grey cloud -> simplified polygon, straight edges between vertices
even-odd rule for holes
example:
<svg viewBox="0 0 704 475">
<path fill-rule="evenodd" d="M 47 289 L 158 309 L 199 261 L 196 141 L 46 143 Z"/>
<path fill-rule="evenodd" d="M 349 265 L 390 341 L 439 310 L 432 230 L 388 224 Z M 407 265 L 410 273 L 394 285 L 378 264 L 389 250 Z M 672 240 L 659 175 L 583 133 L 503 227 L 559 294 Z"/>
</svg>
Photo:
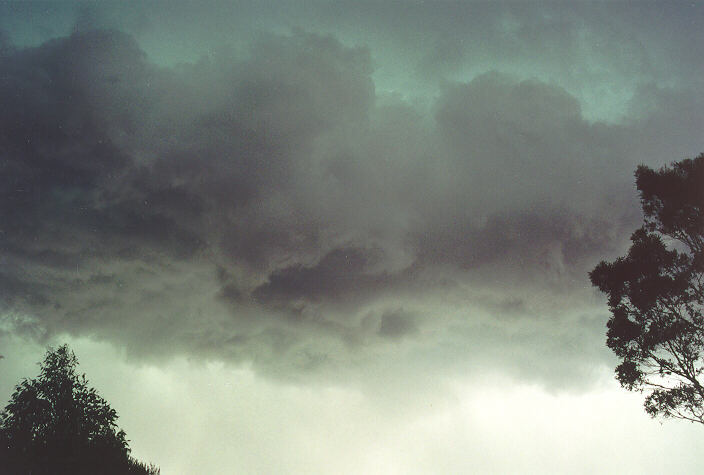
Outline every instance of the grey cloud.
<svg viewBox="0 0 704 475">
<path fill-rule="evenodd" d="M 625 124 L 608 124 L 586 120 L 579 101 L 564 88 L 533 79 L 489 72 L 467 82 L 446 82 L 430 109 L 375 90 L 372 49 L 346 46 L 334 38 L 296 30 L 285 36 L 262 34 L 245 53 L 219 52 L 194 62 L 168 68 L 151 63 L 129 34 L 81 29 L 69 37 L 55 39 L 37 47 L 12 50 L 0 60 L 5 75 L 0 79 L 2 165 L 0 169 L 0 241 L 2 301 L 13 326 L 29 325 L 49 334 L 69 333 L 114 341 L 145 358 L 179 353 L 252 362 L 257 369 L 291 377 L 305 373 L 342 374 L 377 358 L 394 358 L 400 347 L 411 354 L 464 361 L 467 344 L 488 355 L 505 354 L 523 358 L 538 341 L 570 342 L 585 328 L 601 328 L 592 318 L 556 331 L 567 297 L 588 309 L 593 305 L 584 274 L 591 264 L 624 241 L 638 216 L 635 197 L 630 196 L 632 168 L 643 159 L 635 143 L 666 118 L 658 107 Z M 550 379 L 551 358 L 540 363 L 535 377 Z M 496 364 L 511 366 L 514 358 L 508 355 Z M 670 100 L 674 111 L 686 103 Z M 553 314 L 541 302 L 555 303 Z M 565 311 L 567 323 L 578 317 Z"/>
<path fill-rule="evenodd" d="M 19 300 L 31 305 L 40 305 L 48 303 L 48 297 L 44 296 L 48 293 L 48 286 L 25 280 L 19 277 L 2 273 L 0 276 L 0 284 L 2 287 L 4 295 L 4 304 L 10 306 Z"/>
<path fill-rule="evenodd" d="M 592 208 L 597 200 L 629 183 L 633 160 L 628 151 L 628 131 L 620 126 L 607 127 L 602 124 L 588 122 L 582 117 L 579 102 L 563 89 L 534 80 L 519 80 L 499 73 L 490 73 L 476 78 L 469 83 L 450 85 L 440 100 L 437 115 L 439 131 L 450 145 L 449 172 L 457 189 L 465 188 L 467 195 L 466 205 L 474 207 L 473 212 L 500 211 L 522 205 L 536 205 L 566 201 L 571 209 Z"/>
<path fill-rule="evenodd" d="M 415 334 L 418 330 L 414 321 L 414 316 L 407 314 L 401 310 L 387 312 L 382 315 L 379 326 L 378 333 L 381 337 L 392 339 L 398 339 L 408 335 Z"/>
<path fill-rule="evenodd" d="M 617 245 L 618 238 L 637 224 L 637 217 L 624 212 L 618 223 L 611 222 L 606 218 L 590 215 L 571 214 L 569 209 L 553 209 L 535 210 L 530 209 L 512 213 L 492 215 L 483 222 L 473 225 L 469 223 L 459 227 L 436 228 L 418 237 L 418 260 L 425 265 L 431 266 L 438 263 L 454 264 L 457 268 L 478 271 L 486 267 L 493 273 L 511 279 L 507 274 L 520 278 L 529 278 L 529 274 L 540 271 L 544 278 L 552 274 L 554 278 L 582 280 L 582 275 L 595 257 Z"/>
<path fill-rule="evenodd" d="M 335 301 L 342 300 L 351 295 L 357 296 L 367 294 L 373 289 L 380 290 L 385 281 L 389 280 L 389 276 L 384 273 L 376 273 L 370 270 L 375 263 L 373 253 L 358 248 L 334 249 L 323 257 L 314 267 L 307 267 L 297 265 L 279 270 L 269 276 L 268 281 L 254 290 L 253 295 L 256 300 L 263 302 L 274 302 L 284 300 L 306 299 L 314 302 L 322 299 Z"/>
</svg>

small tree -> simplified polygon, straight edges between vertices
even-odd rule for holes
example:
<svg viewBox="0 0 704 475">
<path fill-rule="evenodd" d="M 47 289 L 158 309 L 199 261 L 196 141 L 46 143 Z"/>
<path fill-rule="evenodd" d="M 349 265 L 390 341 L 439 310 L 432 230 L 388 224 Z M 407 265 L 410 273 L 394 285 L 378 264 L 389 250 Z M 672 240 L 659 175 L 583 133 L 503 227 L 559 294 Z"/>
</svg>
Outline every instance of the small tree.
<svg viewBox="0 0 704 475">
<path fill-rule="evenodd" d="M 76 355 L 64 344 L 55 350 L 49 349 L 41 366 L 40 375 L 35 379 L 25 379 L 17 385 L 8 405 L 0 414 L 0 466 L 14 474 L 155 474 L 159 472 L 155 467 L 146 467 L 129 456 L 130 449 L 124 432 L 117 427 L 117 414 L 95 390 L 89 386 L 85 375 L 77 375 L 76 368 L 78 364 Z"/>
<path fill-rule="evenodd" d="M 704 424 L 704 389 L 701 384 L 703 367 L 704 331 L 704 153 L 693 159 L 687 159 L 656 171 L 644 166 L 639 166 L 635 174 L 644 214 L 644 225 L 631 236 L 632 244 L 627 255 L 612 262 L 601 262 L 590 273 L 591 283 L 607 294 L 611 316 L 607 325 L 607 344 L 621 360 L 616 369 L 616 378 L 626 389 L 646 392 L 645 409 L 650 416 L 672 417 Z"/>
</svg>

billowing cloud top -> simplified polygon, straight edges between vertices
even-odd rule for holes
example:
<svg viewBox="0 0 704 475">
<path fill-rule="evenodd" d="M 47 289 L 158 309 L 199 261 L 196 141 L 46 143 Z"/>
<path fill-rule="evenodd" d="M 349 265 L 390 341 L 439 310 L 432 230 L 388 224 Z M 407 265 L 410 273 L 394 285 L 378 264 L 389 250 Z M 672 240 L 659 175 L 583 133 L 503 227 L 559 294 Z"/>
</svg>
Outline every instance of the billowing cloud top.
<svg viewBox="0 0 704 475">
<path fill-rule="evenodd" d="M 411 362 L 430 371 L 492 365 L 551 381 L 567 381 L 604 357 L 601 332 L 605 313 L 585 274 L 598 260 L 617 253 L 640 218 L 630 175 L 638 162 L 657 165 L 700 152 L 702 80 L 690 77 L 689 61 L 673 70 L 660 49 L 618 65 L 618 49 L 651 43 L 653 36 L 632 39 L 593 21 L 598 11 L 512 16 L 512 9 L 482 7 L 476 31 L 459 43 L 462 29 L 453 23 L 414 52 L 394 44 L 413 37 L 408 29 L 389 27 L 376 57 L 373 40 L 382 28 L 370 20 L 368 45 L 350 47 L 352 34 L 328 35 L 323 27 L 258 34 L 245 48 L 220 49 L 195 61 L 169 65 L 151 59 L 139 44 L 140 30 L 93 29 L 95 22 L 85 11 L 75 32 L 33 45 L 14 45 L 7 34 L 0 44 L 0 278 L 3 330 L 46 338 L 61 332 L 108 340 L 146 358 L 178 353 L 251 363 L 256 369 L 287 377 L 346 374 L 387 361 L 390 366 Z M 626 109 L 608 119 L 587 100 L 604 92 L 630 91 Z M 415 82 L 410 94 L 393 92 L 392 47 Z M 579 37 L 603 33 L 610 52 L 586 51 Z M 543 54 L 530 69 L 531 48 L 554 47 L 554 56 Z M 525 51 L 518 56 L 502 55 L 520 40 Z M 579 78 L 554 72 L 573 66 L 585 74 Z M 475 41 L 483 37 L 496 39 L 483 50 Z"/>
</svg>

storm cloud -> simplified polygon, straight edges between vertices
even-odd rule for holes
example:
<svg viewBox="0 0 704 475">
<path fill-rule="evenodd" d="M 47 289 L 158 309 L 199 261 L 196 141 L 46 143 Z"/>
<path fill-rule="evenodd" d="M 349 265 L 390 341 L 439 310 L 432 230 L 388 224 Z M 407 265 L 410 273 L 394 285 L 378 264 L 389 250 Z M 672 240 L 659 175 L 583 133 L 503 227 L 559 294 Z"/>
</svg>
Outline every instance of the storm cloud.
<svg viewBox="0 0 704 475">
<path fill-rule="evenodd" d="M 110 341 L 143 358 L 186 355 L 252 363 L 257 369 L 287 377 L 357 368 L 376 358 L 404 357 L 466 369 L 475 360 L 546 381 L 563 381 L 575 367 L 589 368 L 606 357 L 599 350 L 604 314 L 585 276 L 598 259 L 617 253 L 640 218 L 631 175 L 637 163 L 662 164 L 700 147 L 702 82 L 688 78 L 689 68 L 677 69 L 672 81 L 659 83 L 663 69 L 628 51 L 639 42 L 627 41 L 607 59 L 615 64 L 608 81 L 641 70 L 643 80 L 633 84 L 629 109 L 608 121 L 592 108 L 585 114 L 588 80 L 550 79 L 551 72 L 586 52 L 581 37 L 600 34 L 613 44 L 625 38 L 607 25 L 576 23 L 599 12 L 565 12 L 560 21 L 504 8 L 480 11 L 473 36 L 495 38 L 483 54 L 504 58 L 489 65 L 476 59 L 480 45 L 455 42 L 461 28 L 452 24 L 413 53 L 415 92 L 405 96 L 387 89 L 395 73 L 386 67 L 388 43 L 351 43 L 344 27 L 339 35 L 303 28 L 249 36 L 242 47 L 212 51 L 195 60 L 169 64 L 152 60 L 138 40 L 143 29 L 131 20 L 115 29 L 85 9 L 72 32 L 28 47 L 3 38 L 0 49 L 0 287 L 4 329 L 43 340 L 63 333 Z M 529 50 L 502 57 L 519 39 L 524 48 L 551 44 L 554 55 L 540 56 L 543 70 L 514 68 L 532 55 Z M 404 21 L 389 38 L 399 41 L 411 35 Z M 317 22 L 324 25 L 328 14 L 321 8 Z"/>
<path fill-rule="evenodd" d="M 47 345 L 70 344 L 91 383 L 119 414 L 136 458 L 155 462 L 166 473 L 701 473 L 702 438 L 693 426 L 651 420 L 642 410 L 642 395 L 625 392 L 612 377 L 615 360 L 604 343 L 609 308 L 586 275 L 598 262 L 622 256 L 642 218 L 633 173 L 640 163 L 656 168 L 704 152 L 704 63 L 697 45 L 704 44 L 704 3 L 666 2 L 282 1 L 21 2 L 0 0 L 0 394 L 7 400 L 16 382 L 34 375 Z"/>
</svg>

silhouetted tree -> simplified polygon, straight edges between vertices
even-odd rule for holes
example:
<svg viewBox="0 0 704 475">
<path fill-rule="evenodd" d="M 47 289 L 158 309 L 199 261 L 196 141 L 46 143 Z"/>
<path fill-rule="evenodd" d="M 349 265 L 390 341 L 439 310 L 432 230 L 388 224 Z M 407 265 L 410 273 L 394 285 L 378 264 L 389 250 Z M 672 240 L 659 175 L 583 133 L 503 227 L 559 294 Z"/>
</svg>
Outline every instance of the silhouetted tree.
<svg viewBox="0 0 704 475">
<path fill-rule="evenodd" d="M 612 314 L 607 325 L 607 344 L 621 360 L 616 369 L 616 377 L 624 388 L 646 392 L 645 409 L 651 416 L 674 417 L 704 424 L 704 389 L 701 384 L 703 367 L 704 331 L 704 153 L 693 159 L 687 159 L 656 171 L 644 166 L 639 166 L 635 174 L 644 214 L 644 225 L 631 236 L 632 244 L 627 255 L 612 262 L 601 262 L 590 273 L 591 282 L 608 296 L 608 304 Z"/>
<path fill-rule="evenodd" d="M 156 467 L 143 465 L 129 456 L 130 449 L 124 432 L 117 427 L 117 414 L 95 390 L 89 386 L 85 375 L 77 375 L 77 359 L 68 346 L 64 345 L 56 349 L 49 349 L 41 366 L 40 375 L 35 379 L 25 379 L 17 385 L 9 403 L 0 414 L 0 472 L 16 474 L 156 474 L 160 472 Z"/>
</svg>

